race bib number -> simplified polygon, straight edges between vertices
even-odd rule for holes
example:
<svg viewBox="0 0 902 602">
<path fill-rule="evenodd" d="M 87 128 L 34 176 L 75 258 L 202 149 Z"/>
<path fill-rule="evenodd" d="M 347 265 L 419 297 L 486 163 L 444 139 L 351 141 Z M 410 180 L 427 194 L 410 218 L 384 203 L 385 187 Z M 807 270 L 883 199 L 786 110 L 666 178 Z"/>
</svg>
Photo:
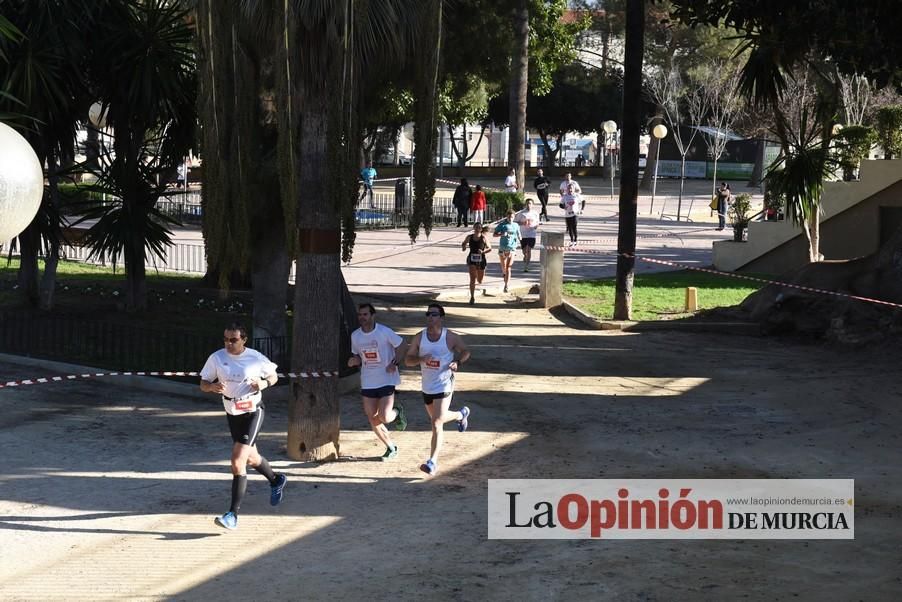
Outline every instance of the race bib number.
<svg viewBox="0 0 902 602">
<path fill-rule="evenodd" d="M 470 258 L 471 262 L 476 263 L 481 263 L 483 256 L 481 253 L 471 253 Z"/>
<path fill-rule="evenodd" d="M 235 409 L 239 411 L 252 411 L 255 406 L 255 401 L 252 399 L 247 399 L 233 402 Z"/>
<path fill-rule="evenodd" d="M 438 359 L 430 358 L 432 359 L 425 360 L 424 364 L 424 368 L 436 370 L 440 369 L 441 364 Z"/>
<path fill-rule="evenodd" d="M 362 351 L 363 364 L 367 365 L 377 365 L 381 363 L 379 354 L 378 349 L 374 348 L 372 349 L 366 349 Z"/>
</svg>

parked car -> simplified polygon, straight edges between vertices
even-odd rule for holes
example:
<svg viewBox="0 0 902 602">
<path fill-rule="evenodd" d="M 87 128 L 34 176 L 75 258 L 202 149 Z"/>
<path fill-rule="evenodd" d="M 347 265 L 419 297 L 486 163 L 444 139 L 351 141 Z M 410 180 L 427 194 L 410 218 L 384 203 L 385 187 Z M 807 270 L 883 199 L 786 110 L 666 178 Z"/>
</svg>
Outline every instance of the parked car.
<svg viewBox="0 0 902 602">
<path fill-rule="evenodd" d="M 394 165 L 394 156 L 393 151 L 389 150 L 378 157 L 376 161 L 376 165 Z M 409 166 L 412 160 L 411 156 L 399 151 L 399 164 Z"/>
</svg>

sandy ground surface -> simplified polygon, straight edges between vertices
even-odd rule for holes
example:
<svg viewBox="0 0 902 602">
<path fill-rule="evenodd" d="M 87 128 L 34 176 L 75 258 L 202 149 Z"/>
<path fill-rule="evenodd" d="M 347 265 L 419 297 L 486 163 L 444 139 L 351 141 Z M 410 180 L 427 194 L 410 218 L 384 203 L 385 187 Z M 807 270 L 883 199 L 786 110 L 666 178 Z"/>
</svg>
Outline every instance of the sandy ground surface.
<svg viewBox="0 0 902 602">
<path fill-rule="evenodd" d="M 474 308 L 450 302 L 447 325 L 464 333 L 475 355 L 458 377 L 454 408 L 464 402 L 472 408 L 471 431 L 461 434 L 449 424 L 438 476 L 427 478 L 416 468 L 429 452 L 428 424 L 418 393 L 416 373 L 407 370 L 398 400 L 409 409 L 410 429 L 395 436 L 401 455 L 393 462 L 378 462 L 382 450 L 366 424 L 356 394 L 343 396 L 341 461 L 322 465 L 297 464 L 284 457 L 286 406 L 281 388 L 273 391 L 260 449 L 290 479 L 283 504 L 271 509 L 264 478 L 253 474 L 237 532 L 224 532 L 212 520 L 228 507 L 230 442 L 220 403 L 188 384 L 168 392 L 129 387 L 125 381 L 99 380 L 0 389 L 0 444 L 5 456 L 0 475 L 0 600 L 214 599 L 367 600 L 375 599 L 524 600 L 899 600 L 902 596 L 900 429 L 902 425 L 897 350 L 850 351 L 788 341 L 721 335 L 662 332 L 627 334 L 583 330 L 566 318 L 531 306 L 490 298 Z M 856 539 L 852 541 L 495 541 L 487 539 L 487 478 L 600 478 L 856 478 Z M 381 320 L 410 335 L 423 323 L 422 307 L 381 306 Z M 0 361 L 0 380 L 52 374 L 45 368 Z"/>
</svg>

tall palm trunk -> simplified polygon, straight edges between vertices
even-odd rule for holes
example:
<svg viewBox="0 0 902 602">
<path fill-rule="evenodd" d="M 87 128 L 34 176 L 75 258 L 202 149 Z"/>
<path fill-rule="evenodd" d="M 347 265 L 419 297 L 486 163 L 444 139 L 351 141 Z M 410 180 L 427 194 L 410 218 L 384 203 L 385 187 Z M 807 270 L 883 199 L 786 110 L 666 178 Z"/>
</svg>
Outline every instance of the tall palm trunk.
<svg viewBox="0 0 902 602">
<path fill-rule="evenodd" d="M 614 319 L 627 320 L 631 318 L 632 291 L 634 276 L 636 237 L 638 187 L 639 135 L 640 122 L 639 105 L 636 101 L 642 94 L 642 71 L 644 44 L 645 0 L 627 0 L 626 11 L 626 45 L 624 69 L 622 154 L 621 181 L 619 204 L 618 249 Z"/>
<path fill-rule="evenodd" d="M 508 162 L 510 167 L 515 169 L 518 184 L 522 188 L 524 183 L 525 173 L 525 158 L 524 143 L 526 136 L 526 123 L 529 55 L 529 15 L 528 0 L 519 0 L 517 7 L 514 12 L 514 43 L 511 62 L 510 99 L 510 121 Z"/>
<path fill-rule="evenodd" d="M 340 251 L 341 232 L 338 213 L 325 188 L 327 180 L 320 175 L 328 172 L 329 113 L 330 97 L 320 88 L 303 90 L 301 100 L 299 157 L 296 166 L 300 189 L 304 195 L 298 204 L 297 283 L 295 290 L 292 367 L 295 372 L 338 371 L 341 294 Z M 293 385 L 289 416 L 287 453 L 292 459 L 310 461 L 336 460 L 339 454 L 340 413 L 337 378 L 299 378 Z"/>
<path fill-rule="evenodd" d="M 45 259 L 44 271 L 41 278 L 40 295 L 40 306 L 42 310 L 48 311 L 52 310 L 54 297 L 57 270 L 59 259 L 59 245 L 54 241 L 49 243 Z M 47 156 L 48 172 L 48 201 L 53 207 L 51 214 L 55 220 L 59 211 L 58 165 L 55 153 L 51 153 Z"/>
<path fill-rule="evenodd" d="M 39 302 L 39 272 L 38 261 L 40 242 L 39 228 L 36 221 L 32 221 L 18 237 L 18 241 L 20 256 L 20 266 L 17 277 L 17 285 L 26 302 L 32 306 L 37 306 Z"/>
</svg>

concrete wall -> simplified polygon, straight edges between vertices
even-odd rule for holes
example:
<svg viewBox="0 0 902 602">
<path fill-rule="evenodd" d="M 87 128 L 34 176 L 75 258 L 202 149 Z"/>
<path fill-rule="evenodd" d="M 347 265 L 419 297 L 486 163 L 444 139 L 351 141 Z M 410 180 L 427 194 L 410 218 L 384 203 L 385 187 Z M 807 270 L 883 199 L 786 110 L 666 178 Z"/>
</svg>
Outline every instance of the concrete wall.
<svg viewBox="0 0 902 602">
<path fill-rule="evenodd" d="M 861 168 L 861 180 L 853 182 L 828 182 L 825 186 L 822 204 L 820 251 L 826 259 L 849 259 L 873 253 L 880 245 L 880 207 L 902 207 L 902 160 L 864 161 Z M 714 266 L 720 270 L 771 273 L 780 273 L 807 264 L 807 240 L 799 228 L 788 221 L 772 222 L 755 222 L 750 224 L 747 242 L 718 241 L 714 243 Z"/>
</svg>

